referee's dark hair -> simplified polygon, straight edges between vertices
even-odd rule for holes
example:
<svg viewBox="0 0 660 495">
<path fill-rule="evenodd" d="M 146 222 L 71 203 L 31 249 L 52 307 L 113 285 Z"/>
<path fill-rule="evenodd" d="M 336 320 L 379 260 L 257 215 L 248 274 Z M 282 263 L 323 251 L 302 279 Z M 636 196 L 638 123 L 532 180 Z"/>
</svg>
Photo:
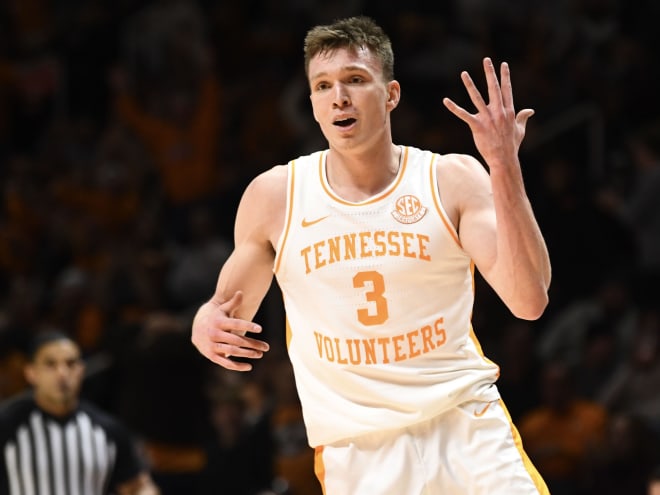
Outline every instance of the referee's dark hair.
<svg viewBox="0 0 660 495">
<path fill-rule="evenodd" d="M 27 349 L 27 358 L 29 362 L 33 362 L 37 354 L 42 347 L 51 343 L 64 340 L 72 342 L 77 345 L 77 343 L 66 333 L 56 328 L 49 328 L 40 331 L 34 336 Z"/>
</svg>

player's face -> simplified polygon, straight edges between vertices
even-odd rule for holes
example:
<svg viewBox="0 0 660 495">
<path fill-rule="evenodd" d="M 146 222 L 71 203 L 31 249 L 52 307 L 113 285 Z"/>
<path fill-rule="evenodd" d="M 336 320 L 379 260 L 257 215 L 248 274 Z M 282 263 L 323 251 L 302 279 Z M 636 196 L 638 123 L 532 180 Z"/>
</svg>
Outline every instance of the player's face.
<svg viewBox="0 0 660 495">
<path fill-rule="evenodd" d="M 351 148 L 367 145 L 373 141 L 384 138 L 391 140 L 389 114 L 398 104 L 400 89 L 397 81 L 384 81 L 380 61 L 367 49 L 349 50 L 344 47 L 328 52 L 318 54 L 311 59 L 309 66 L 310 95 L 314 116 L 331 147 L 338 148 Z"/>
<path fill-rule="evenodd" d="M 660 495 L 660 481 L 654 481 L 649 484 L 648 491 L 648 495 Z"/>
<path fill-rule="evenodd" d="M 33 361 L 26 369 L 26 376 L 33 388 L 37 402 L 48 411 L 66 412 L 76 406 L 84 372 L 84 366 L 78 348 L 73 342 L 66 340 L 58 340 L 44 345 L 37 353 Z"/>
</svg>

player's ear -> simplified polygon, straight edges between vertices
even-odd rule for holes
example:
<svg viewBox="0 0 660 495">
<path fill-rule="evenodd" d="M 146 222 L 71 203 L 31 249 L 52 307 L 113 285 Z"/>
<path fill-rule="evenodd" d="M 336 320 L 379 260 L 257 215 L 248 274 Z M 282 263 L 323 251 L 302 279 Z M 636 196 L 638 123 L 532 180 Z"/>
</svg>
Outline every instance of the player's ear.
<svg viewBox="0 0 660 495">
<path fill-rule="evenodd" d="M 388 98 L 386 102 L 387 108 L 390 111 L 397 107 L 400 100 L 401 92 L 400 84 L 395 80 L 391 80 L 387 85 Z"/>
</svg>

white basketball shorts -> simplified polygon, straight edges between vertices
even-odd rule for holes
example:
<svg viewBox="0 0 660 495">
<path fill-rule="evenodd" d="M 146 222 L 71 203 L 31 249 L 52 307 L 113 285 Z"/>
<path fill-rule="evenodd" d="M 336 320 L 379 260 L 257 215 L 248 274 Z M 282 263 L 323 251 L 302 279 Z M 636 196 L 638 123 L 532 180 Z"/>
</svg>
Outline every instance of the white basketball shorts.
<svg viewBox="0 0 660 495">
<path fill-rule="evenodd" d="M 523 450 L 519 435 L 502 401 L 491 402 L 470 401 L 450 410 L 431 420 L 402 429 L 374 433 L 316 448 L 315 471 L 326 495 L 549 495 L 547 487 Z"/>
</svg>

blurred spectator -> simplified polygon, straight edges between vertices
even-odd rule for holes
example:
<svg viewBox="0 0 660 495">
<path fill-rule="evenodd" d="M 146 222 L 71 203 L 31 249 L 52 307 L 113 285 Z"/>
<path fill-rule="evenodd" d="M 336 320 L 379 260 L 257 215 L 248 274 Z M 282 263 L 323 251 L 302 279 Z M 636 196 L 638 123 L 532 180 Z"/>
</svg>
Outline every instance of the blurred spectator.
<svg viewBox="0 0 660 495">
<path fill-rule="evenodd" d="M 1 402 L 22 392 L 29 386 L 25 379 L 23 370 L 27 360 L 26 355 L 25 348 L 19 341 L 20 335 L 8 328 L 6 320 L 6 315 L 0 315 L 0 402 Z"/>
<path fill-rule="evenodd" d="M 498 343 L 489 355 L 500 367 L 500 376 L 497 381 L 497 387 L 506 405 L 512 419 L 516 425 L 521 417 L 530 410 L 538 406 L 540 399 L 539 386 L 542 363 L 537 357 L 534 346 L 536 335 L 536 330 L 531 321 L 519 320 L 514 320 L 508 322 L 503 328 Z"/>
<path fill-rule="evenodd" d="M 3 401 L 27 389 L 28 385 L 24 375 L 24 367 L 26 363 L 29 344 L 41 322 L 41 315 L 45 289 L 43 281 L 24 276 L 18 276 L 11 278 L 4 303 L 0 312 L 0 401 Z"/>
<path fill-rule="evenodd" d="M 540 388 L 541 404 L 524 414 L 519 422 L 519 430 L 526 450 L 530 458 L 546 481 L 552 495 L 578 495 L 585 471 L 585 466 L 592 453 L 603 446 L 608 418 L 608 411 L 597 402 L 584 399 L 575 394 L 575 371 L 566 364 L 556 361 L 545 364 L 541 374 Z"/>
<path fill-rule="evenodd" d="M 181 311 L 194 311 L 213 290 L 217 281 L 217 273 L 209 268 L 214 267 L 221 267 L 231 252 L 232 244 L 220 235 L 212 210 L 207 206 L 200 205 L 190 210 L 189 225 L 189 238 L 187 243 L 177 243 L 173 246 L 171 255 L 172 263 L 169 269 L 167 279 L 167 286 L 171 302 L 174 308 Z"/>
<path fill-rule="evenodd" d="M 237 380 L 233 383 L 228 380 L 220 380 L 211 387 L 210 392 L 212 429 L 206 444 L 208 460 L 201 478 L 200 495 L 214 495 L 221 491 L 235 495 L 256 495 L 271 489 L 273 485 L 273 438 L 271 426 L 271 394 L 265 381 L 248 377 L 246 380 Z"/>
<path fill-rule="evenodd" d="M 221 103 L 221 87 L 210 63 L 210 46 L 206 37 L 203 15 L 193 2 L 162 2 L 145 8 L 130 19 L 127 25 L 123 65 L 115 69 L 114 82 L 117 91 L 116 108 L 119 121 L 138 136 L 149 153 L 160 180 L 172 234 L 179 239 L 188 240 L 189 207 L 199 204 L 212 204 L 228 185 L 222 183 L 223 178 L 219 150 L 223 118 Z"/>
<path fill-rule="evenodd" d="M 628 136 L 627 143 L 632 169 L 631 185 L 629 190 L 618 190 L 614 188 L 604 189 L 599 192 L 599 202 L 620 217 L 625 223 L 631 227 L 640 250 L 640 258 L 634 262 L 642 270 L 649 270 L 655 272 L 660 272 L 660 122 L 655 121 L 647 125 L 633 131 Z"/>
<path fill-rule="evenodd" d="M 623 272 L 631 269 L 637 252 L 629 228 L 610 211 L 602 208 L 592 198 L 592 179 L 587 168 L 586 145 L 571 134 L 570 138 L 563 138 L 550 146 L 574 150 L 576 152 L 566 153 L 543 147 L 536 150 L 534 157 L 547 153 L 546 157 L 541 158 L 537 200 L 536 212 L 541 229 L 548 238 L 548 247 L 553 265 L 553 280 L 550 289 L 550 306 L 545 318 L 566 306 L 573 304 L 575 300 L 588 298 L 598 290 L 602 284 L 608 282 L 610 273 Z M 575 267 L 579 267 L 579 277 L 576 273 Z"/>
<path fill-rule="evenodd" d="M 638 308 L 632 291 L 635 278 L 631 269 L 616 269 L 605 270 L 601 277 L 601 282 L 585 297 L 573 299 L 548 318 L 538 337 L 537 350 L 542 360 L 560 359 L 578 366 L 585 355 L 584 345 L 591 327 L 599 322 L 605 322 L 611 329 L 616 340 L 617 354 L 625 355 L 630 346 L 638 319 Z"/>
<path fill-rule="evenodd" d="M 1 167 L 6 176 L 1 186 L 2 194 L 2 202 L 0 206 L 0 272 L 8 278 L 15 276 L 24 276 L 37 273 L 41 275 L 48 274 L 47 268 L 42 265 L 45 250 L 42 246 L 47 222 L 49 205 L 43 191 L 47 184 L 48 177 L 42 174 L 37 160 L 31 154 L 10 154 Z"/>
<path fill-rule="evenodd" d="M 102 307 L 98 299 L 98 292 L 95 286 L 95 282 L 84 270 L 70 266 L 60 274 L 51 292 L 51 297 L 46 303 L 43 320 L 47 324 L 61 328 L 70 328 L 71 336 L 80 346 L 85 357 L 100 350 L 106 326 L 105 315 Z"/>
<path fill-rule="evenodd" d="M 128 425 L 142 437 L 146 456 L 151 466 L 154 479 L 161 489 L 163 495 L 179 495 L 183 493 L 194 493 L 200 482 L 200 476 L 207 462 L 205 444 L 211 429 L 209 419 L 209 406 L 205 390 L 211 366 L 200 358 L 189 343 L 189 332 L 186 323 L 170 313 L 162 311 L 149 314 L 134 341 L 125 343 L 117 362 L 117 413 Z"/>
<path fill-rule="evenodd" d="M 660 439 L 644 422 L 635 417 L 624 414 L 616 414 L 609 418 L 605 441 L 601 448 L 591 454 L 591 458 L 586 469 L 585 484 L 580 492 L 584 495 L 598 494 L 603 495 L 640 494 L 645 493 L 647 481 L 653 468 L 660 459 L 659 451 L 657 446 Z"/>
<path fill-rule="evenodd" d="M 633 415 L 644 421 L 649 428 L 660 434 L 660 375 L 660 309 L 657 298 L 653 297 L 647 306 L 643 307 L 639 320 L 632 347 L 626 359 L 618 369 L 606 385 L 599 399 L 609 410 L 619 413 Z M 652 293 L 657 295 L 657 290 Z"/>
<path fill-rule="evenodd" d="M 605 386 L 626 356 L 620 347 L 618 335 L 612 321 L 606 318 L 601 318 L 588 323 L 582 346 L 582 354 L 577 364 L 579 371 L 576 377 L 576 390 L 579 395 L 587 399 L 598 401 Z"/>
<path fill-rule="evenodd" d="M 89 156 L 84 156 L 83 163 L 72 165 L 72 173 L 57 178 L 51 186 L 55 201 L 66 211 L 68 216 L 78 222 L 83 219 L 97 232 L 104 244 L 111 248 L 113 243 L 131 233 L 138 211 L 151 200 L 146 188 L 149 178 L 147 155 L 140 147 L 136 139 L 122 127 L 112 124 L 102 131 L 99 136 L 94 135 Z"/>
</svg>

